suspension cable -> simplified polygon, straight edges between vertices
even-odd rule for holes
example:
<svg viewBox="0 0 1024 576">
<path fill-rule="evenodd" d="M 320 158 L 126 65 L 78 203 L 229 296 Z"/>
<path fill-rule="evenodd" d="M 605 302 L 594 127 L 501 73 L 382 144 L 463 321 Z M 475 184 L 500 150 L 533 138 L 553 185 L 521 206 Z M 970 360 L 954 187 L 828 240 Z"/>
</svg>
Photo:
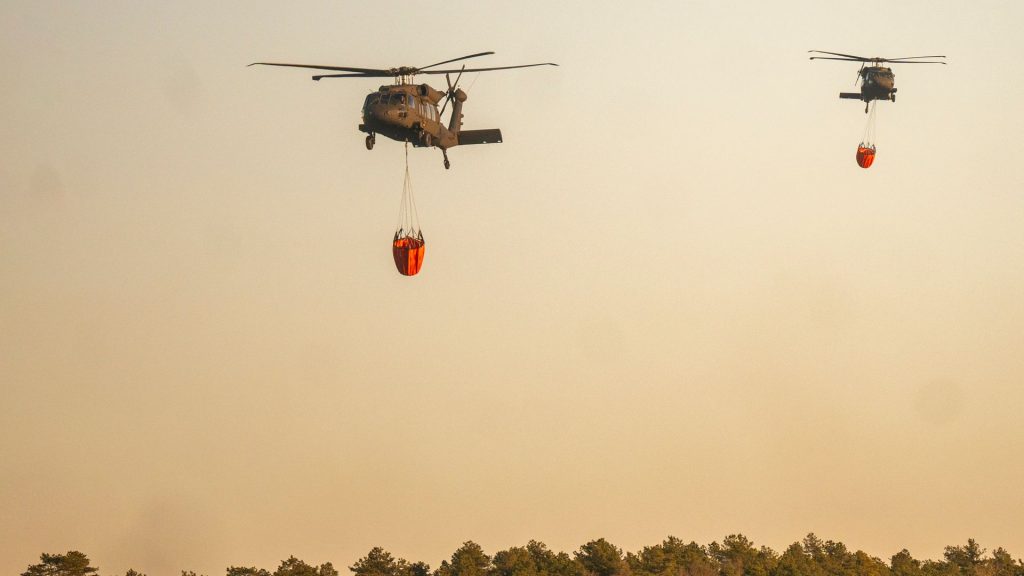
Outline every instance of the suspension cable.
<svg viewBox="0 0 1024 576">
<path fill-rule="evenodd" d="M 876 139 L 877 109 L 877 100 L 873 100 L 869 105 L 869 111 L 862 140 L 862 144 L 873 147 Z"/>
<path fill-rule="evenodd" d="M 399 236 L 421 236 L 422 232 L 419 228 L 418 212 L 415 201 L 409 168 L 408 155 L 409 143 L 405 142 L 405 166 L 402 195 L 401 200 L 396 234 Z"/>
</svg>

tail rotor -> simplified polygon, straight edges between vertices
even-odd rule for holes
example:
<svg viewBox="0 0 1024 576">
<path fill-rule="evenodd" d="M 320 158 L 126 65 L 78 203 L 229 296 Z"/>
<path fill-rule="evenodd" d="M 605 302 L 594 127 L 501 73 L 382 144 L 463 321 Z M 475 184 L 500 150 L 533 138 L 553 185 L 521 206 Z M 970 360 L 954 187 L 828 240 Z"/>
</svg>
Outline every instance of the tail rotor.
<svg viewBox="0 0 1024 576">
<path fill-rule="evenodd" d="M 442 107 L 439 116 L 442 116 L 448 105 L 455 97 L 455 90 L 457 89 L 459 81 L 465 69 L 465 65 L 464 64 L 457 75 L 454 85 L 450 79 L 450 75 L 446 72 L 445 77 L 448 88 L 445 102 Z"/>
</svg>

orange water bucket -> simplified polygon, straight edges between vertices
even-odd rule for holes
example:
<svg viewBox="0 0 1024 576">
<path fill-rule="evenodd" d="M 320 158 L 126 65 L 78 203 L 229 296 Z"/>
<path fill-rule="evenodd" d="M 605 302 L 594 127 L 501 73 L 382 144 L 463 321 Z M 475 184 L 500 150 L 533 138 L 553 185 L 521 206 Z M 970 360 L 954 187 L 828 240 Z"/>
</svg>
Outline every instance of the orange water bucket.
<svg viewBox="0 0 1024 576">
<path fill-rule="evenodd" d="M 422 266 L 425 254 L 425 244 L 422 236 L 417 237 L 405 236 L 400 237 L 396 234 L 393 243 L 393 255 L 396 266 L 401 275 L 410 276 L 416 275 L 420 270 Z"/>
<path fill-rule="evenodd" d="M 870 167 L 874 160 L 876 151 L 874 146 L 866 146 L 862 144 L 858 146 L 856 157 L 857 162 L 860 167 L 866 169 Z"/>
</svg>

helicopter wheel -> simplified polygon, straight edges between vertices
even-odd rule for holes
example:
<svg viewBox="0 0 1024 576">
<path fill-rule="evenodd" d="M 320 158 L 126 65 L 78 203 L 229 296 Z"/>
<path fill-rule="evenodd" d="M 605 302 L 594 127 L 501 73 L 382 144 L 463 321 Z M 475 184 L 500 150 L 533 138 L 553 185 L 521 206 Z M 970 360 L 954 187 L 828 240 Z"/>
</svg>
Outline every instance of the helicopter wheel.
<svg viewBox="0 0 1024 576">
<path fill-rule="evenodd" d="M 375 135 L 371 134 L 370 134 L 365 138 L 365 143 L 367 150 L 372 150 L 374 146 L 375 142 Z"/>
</svg>

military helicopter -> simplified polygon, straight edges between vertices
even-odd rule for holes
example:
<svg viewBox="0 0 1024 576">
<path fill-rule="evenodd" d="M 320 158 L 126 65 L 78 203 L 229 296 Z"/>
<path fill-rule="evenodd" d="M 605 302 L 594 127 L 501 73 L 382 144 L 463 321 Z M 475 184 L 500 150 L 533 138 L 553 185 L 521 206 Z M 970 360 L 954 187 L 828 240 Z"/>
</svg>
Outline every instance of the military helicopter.
<svg viewBox="0 0 1024 576">
<path fill-rule="evenodd" d="M 367 134 L 365 142 L 368 150 L 372 150 L 378 133 L 394 140 L 412 143 L 414 147 L 437 147 L 442 151 L 445 169 L 451 168 L 446 149 L 459 145 L 498 143 L 502 141 L 500 129 L 462 130 L 463 105 L 467 98 L 466 93 L 457 87 L 463 72 L 478 72 L 522 68 L 558 64 L 546 63 L 500 67 L 447 69 L 429 70 L 437 66 L 495 53 L 488 51 L 447 60 L 426 66 L 382 69 L 261 62 L 249 64 L 317 69 L 345 73 L 313 75 L 312 80 L 318 81 L 324 78 L 361 78 L 394 77 L 394 84 L 382 86 L 365 98 L 362 110 L 363 123 L 357 127 Z M 442 93 L 426 84 L 414 84 L 414 77 L 419 74 L 445 75 L 448 90 Z M 441 118 L 450 102 L 452 106 L 448 126 L 443 125 Z M 451 82 L 450 74 L 456 74 L 455 83 Z M 439 112 L 437 106 L 444 100 Z"/>
<path fill-rule="evenodd" d="M 920 63 L 947 64 L 943 61 L 925 61 L 919 59 L 928 58 L 945 58 L 945 56 L 922 56 L 891 59 L 877 57 L 869 58 L 845 54 L 813 50 L 809 53 L 821 53 L 840 57 L 826 57 L 816 56 L 809 59 L 823 59 L 862 62 L 861 68 L 858 73 L 858 79 L 861 83 L 861 93 L 849 93 L 841 92 L 839 96 L 842 99 L 856 99 L 866 102 L 865 113 L 867 113 L 871 100 L 884 100 L 895 101 L 897 90 L 894 86 L 894 75 L 890 68 L 881 66 L 882 62 L 912 64 Z M 872 64 L 866 67 L 867 62 Z"/>
</svg>

